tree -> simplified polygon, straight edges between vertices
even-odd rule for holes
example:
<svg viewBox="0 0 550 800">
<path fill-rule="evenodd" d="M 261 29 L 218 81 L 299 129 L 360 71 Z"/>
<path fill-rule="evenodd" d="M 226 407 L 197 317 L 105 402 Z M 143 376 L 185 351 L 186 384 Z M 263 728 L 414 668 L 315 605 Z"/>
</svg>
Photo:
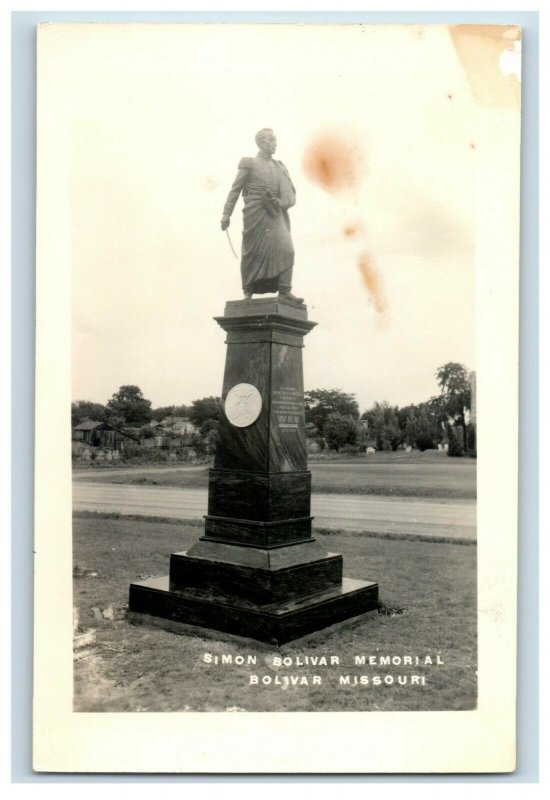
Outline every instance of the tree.
<svg viewBox="0 0 550 800">
<path fill-rule="evenodd" d="M 152 410 L 152 419 L 157 422 L 159 422 L 166 418 L 175 417 L 185 417 L 189 416 L 189 406 L 185 405 L 170 405 L 172 406 L 159 407 Z"/>
<path fill-rule="evenodd" d="M 151 402 L 144 397 L 139 387 L 132 385 L 126 385 L 121 387 L 109 400 L 107 404 L 107 411 L 109 415 L 109 423 L 114 424 L 113 420 L 123 420 L 124 424 L 138 427 L 150 422 L 152 417 L 151 406 Z"/>
<path fill-rule="evenodd" d="M 462 446 L 458 440 L 454 431 L 451 425 L 448 422 L 446 425 L 446 429 L 448 440 L 448 449 L 447 454 L 451 457 L 462 457 L 464 454 L 464 450 Z"/>
<path fill-rule="evenodd" d="M 333 414 L 337 414 L 343 417 L 351 417 L 352 421 L 359 419 L 359 408 L 354 395 L 345 393 L 337 389 L 328 390 L 324 389 L 316 389 L 307 391 L 304 396 L 305 412 L 305 418 L 306 424 L 311 423 L 315 425 L 320 436 L 325 436 L 324 426 L 328 417 Z"/>
<path fill-rule="evenodd" d="M 352 417 L 336 413 L 332 413 L 325 419 L 324 426 L 324 434 L 328 447 L 337 451 L 346 444 L 353 445 L 357 443 L 358 437 L 358 424 Z"/>
<path fill-rule="evenodd" d="M 152 409 L 151 416 L 152 421 L 160 422 L 167 417 L 175 416 L 175 405 L 170 405 L 172 406 L 160 407 Z"/>
<path fill-rule="evenodd" d="M 471 391 L 470 374 L 464 365 L 456 362 L 448 362 L 436 370 L 436 377 L 441 390 L 441 396 L 432 399 L 432 406 L 443 422 L 453 424 L 457 423 L 461 425 L 466 439 L 466 413 L 471 407 Z"/>
<path fill-rule="evenodd" d="M 221 398 L 210 396 L 193 401 L 188 414 L 191 421 L 202 433 L 206 434 L 212 429 L 211 422 L 218 422 L 221 410 Z"/>
<path fill-rule="evenodd" d="M 80 400 L 72 403 L 71 406 L 71 424 L 73 428 L 86 419 L 91 420 L 104 421 L 106 417 L 106 409 L 104 405 L 89 401 Z"/>
<path fill-rule="evenodd" d="M 215 435 L 217 432 L 219 425 L 219 420 L 210 418 L 204 421 L 200 428 L 201 434 L 208 437 L 214 437 L 213 440 L 215 440 Z"/>
<path fill-rule="evenodd" d="M 200 429 L 201 437 L 203 442 L 206 447 L 206 452 L 210 454 L 214 454 L 217 441 L 218 434 L 219 420 L 208 419 L 205 420 Z"/>
<path fill-rule="evenodd" d="M 412 404 L 397 410 L 397 415 L 398 423 L 403 435 L 403 439 L 407 444 L 412 446 L 416 445 L 420 449 L 426 449 L 433 446 L 442 439 L 442 431 L 438 416 L 435 412 L 430 403 L 422 403 L 418 404 Z M 422 448 L 418 445 L 419 439 L 422 443 Z M 432 442 L 432 445 L 427 445 L 428 440 Z"/>
<path fill-rule="evenodd" d="M 398 422 L 398 408 L 390 406 L 386 401 L 380 402 L 375 402 L 372 407 L 361 416 L 367 420 L 369 432 L 369 438 L 374 439 L 376 448 L 380 450 L 396 450 L 403 440 L 403 434 Z"/>
</svg>

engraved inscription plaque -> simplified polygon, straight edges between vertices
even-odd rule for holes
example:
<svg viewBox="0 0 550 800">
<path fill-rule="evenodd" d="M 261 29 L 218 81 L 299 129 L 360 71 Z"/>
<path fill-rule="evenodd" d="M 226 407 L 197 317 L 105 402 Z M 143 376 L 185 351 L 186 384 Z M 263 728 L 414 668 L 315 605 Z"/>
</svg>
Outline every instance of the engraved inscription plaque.
<svg viewBox="0 0 550 800">
<path fill-rule="evenodd" d="M 237 427 L 246 427 L 255 422 L 260 414 L 262 406 L 262 400 L 261 395 L 257 388 L 251 384 L 244 383 L 240 383 L 231 388 L 226 397 L 224 409 L 229 422 Z"/>
<path fill-rule="evenodd" d="M 300 417 L 304 410 L 303 401 L 303 394 L 299 389 L 288 386 L 284 386 L 279 389 L 273 391 L 273 398 L 272 402 L 275 413 L 275 417 L 279 425 L 279 429 L 298 430 Z"/>
</svg>

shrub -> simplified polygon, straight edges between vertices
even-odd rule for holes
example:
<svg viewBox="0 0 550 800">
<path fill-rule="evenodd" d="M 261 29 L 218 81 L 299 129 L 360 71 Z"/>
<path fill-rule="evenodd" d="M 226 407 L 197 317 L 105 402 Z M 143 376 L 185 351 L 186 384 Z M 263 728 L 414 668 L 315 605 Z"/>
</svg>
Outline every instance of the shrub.
<svg viewBox="0 0 550 800">
<path fill-rule="evenodd" d="M 434 442 L 431 436 L 427 433 L 420 433 L 416 438 L 415 443 L 417 448 L 422 452 L 428 449 L 433 449 L 435 446 Z"/>
<path fill-rule="evenodd" d="M 144 454 L 144 449 L 136 442 L 132 440 L 125 440 L 121 452 L 121 460 L 126 461 L 138 457 Z"/>
</svg>

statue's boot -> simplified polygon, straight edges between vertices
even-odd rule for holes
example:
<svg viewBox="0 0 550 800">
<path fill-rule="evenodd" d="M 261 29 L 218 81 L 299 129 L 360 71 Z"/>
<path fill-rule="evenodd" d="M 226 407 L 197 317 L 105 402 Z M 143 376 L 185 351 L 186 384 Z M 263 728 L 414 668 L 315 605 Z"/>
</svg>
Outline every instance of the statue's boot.
<svg viewBox="0 0 550 800">
<path fill-rule="evenodd" d="M 248 299 L 252 299 L 253 293 L 249 291 L 244 291 L 244 298 L 248 300 Z"/>
<path fill-rule="evenodd" d="M 291 293 L 291 292 L 287 290 L 288 291 L 279 291 L 279 297 L 282 299 L 290 300 L 290 301 L 302 303 L 304 302 L 304 299 L 296 296 Z"/>
</svg>

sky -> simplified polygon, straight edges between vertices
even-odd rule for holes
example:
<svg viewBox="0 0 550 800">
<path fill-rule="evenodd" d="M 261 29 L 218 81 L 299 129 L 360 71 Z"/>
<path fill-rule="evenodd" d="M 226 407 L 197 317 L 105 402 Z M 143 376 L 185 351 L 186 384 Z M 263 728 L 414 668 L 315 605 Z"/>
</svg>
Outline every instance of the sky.
<svg viewBox="0 0 550 800">
<path fill-rule="evenodd" d="M 285 163 L 297 189 L 297 204 L 290 212 L 295 259 L 293 290 L 304 298 L 317 327 L 306 337 L 304 353 L 305 388 L 336 388 L 355 394 L 362 410 L 379 400 L 401 405 L 423 401 L 439 391 L 434 371 L 447 361 L 458 361 L 475 370 L 476 177 L 484 150 L 476 144 L 478 99 L 447 26 L 161 25 L 54 26 L 49 42 L 60 36 L 55 48 L 56 107 L 68 128 L 66 155 L 70 182 L 70 245 L 72 288 L 72 398 L 104 403 L 123 384 L 137 384 L 156 408 L 221 393 L 226 337 L 212 318 L 222 315 L 225 302 L 241 297 L 239 266 L 218 223 L 241 156 L 255 156 L 254 134 L 262 127 L 273 127 L 278 137 L 277 157 Z M 321 146 L 350 169 L 351 179 L 333 188 L 316 180 L 310 164 Z M 235 248 L 240 253 L 242 200 L 237 203 L 229 231 Z"/>
</svg>

